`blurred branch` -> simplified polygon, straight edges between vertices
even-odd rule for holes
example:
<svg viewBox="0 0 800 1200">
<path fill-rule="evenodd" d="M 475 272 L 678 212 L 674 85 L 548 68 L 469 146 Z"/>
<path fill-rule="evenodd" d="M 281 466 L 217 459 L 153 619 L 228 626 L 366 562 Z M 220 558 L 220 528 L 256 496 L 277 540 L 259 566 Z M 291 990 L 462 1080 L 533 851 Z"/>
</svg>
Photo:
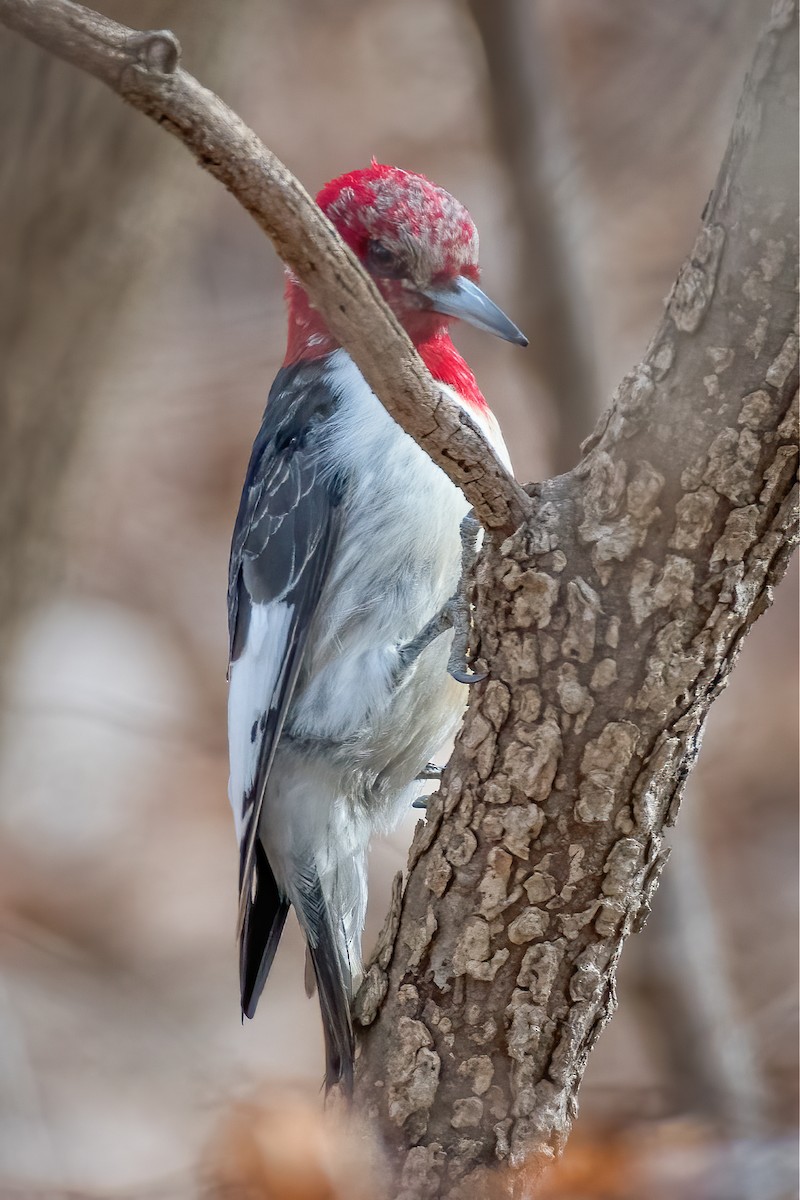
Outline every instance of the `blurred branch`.
<svg viewBox="0 0 800 1200">
<path fill-rule="evenodd" d="M 96 381 L 117 346 L 116 337 L 141 281 L 151 244 L 162 242 L 187 215 L 195 201 L 175 189 L 173 160 L 168 143 L 142 122 L 133 122 L 123 106 L 111 103 L 90 78 L 4 33 L 0 40 L 0 110 L 3 114 L 3 153 L 0 162 L 0 219 L 7 234 L 0 257 L 0 578 L 0 662 L 7 662 L 16 630 L 61 570 L 62 489 L 73 464 L 73 453 L 89 423 Z M 215 0 L 115 0 L 116 13 L 144 20 L 165 12 L 191 29 L 191 51 L 197 63 L 221 68 L 229 52 L 231 18 Z M 7 681 L 0 678 L 0 697 Z"/>
<path fill-rule="evenodd" d="M 765 1098 L 748 1028 L 738 1012 L 708 887 L 707 868 L 697 842 L 696 805 L 707 798 L 695 790 L 673 855 L 638 952 L 637 971 L 631 983 L 647 1036 L 663 1066 L 672 1111 L 699 1114 L 728 1135 L 737 1164 L 736 1178 L 731 1181 L 728 1200 L 766 1200 L 770 1190 L 770 1163 L 754 1151 L 766 1139 Z"/>
<path fill-rule="evenodd" d="M 526 363 L 543 384 L 552 406 L 557 434 L 553 449 L 553 467 L 557 473 L 570 469 L 578 459 L 580 441 L 588 435 L 596 418 L 596 391 L 588 346 L 589 341 L 568 243 L 563 204 L 559 204 L 553 185 L 553 168 L 547 114 L 554 98 L 547 77 L 546 48 L 541 45 L 542 32 L 537 26 L 537 5 L 529 0 L 467 0 L 481 38 L 488 67 L 490 100 L 496 140 L 508 169 L 522 248 L 516 269 L 523 325 L 532 341 Z"/>
<path fill-rule="evenodd" d="M 179 66 L 180 45 L 170 31 L 135 32 L 67 0 L 0 0 L 0 22 L 65 60 L 91 74 L 182 141 L 206 170 L 223 182 L 272 240 L 278 254 L 297 276 L 342 346 L 349 352 L 389 412 L 460 488 L 486 527 L 508 533 L 519 526 L 530 508 L 526 495 L 493 454 L 472 422 L 435 384 L 401 326 L 347 247 L 297 180 L 231 109 Z"/>
<path fill-rule="evenodd" d="M 10 703 L 4 705 L 1 711 L 10 719 L 18 718 L 41 721 L 86 721 L 108 732 L 118 732 L 155 742 L 160 742 L 174 750 L 181 749 L 222 761 L 227 757 L 227 742 L 219 731 L 208 730 L 198 723 L 193 726 L 165 718 L 163 713 L 142 709 L 138 711 L 131 707 L 115 711 L 107 705 L 94 707 L 75 703 L 62 705 L 38 701 L 26 704 Z"/>
</svg>

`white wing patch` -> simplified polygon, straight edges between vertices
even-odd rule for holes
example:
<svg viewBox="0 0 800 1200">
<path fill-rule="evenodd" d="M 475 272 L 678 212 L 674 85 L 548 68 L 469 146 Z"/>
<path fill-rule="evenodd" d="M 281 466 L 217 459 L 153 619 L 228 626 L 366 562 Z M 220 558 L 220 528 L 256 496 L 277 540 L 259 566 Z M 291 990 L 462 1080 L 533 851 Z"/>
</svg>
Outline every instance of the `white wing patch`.
<svg viewBox="0 0 800 1200">
<path fill-rule="evenodd" d="M 237 838 L 240 844 L 243 832 L 242 800 L 255 778 L 262 736 L 259 726 L 262 716 L 269 711 L 284 659 L 294 607 L 280 600 L 265 604 L 253 604 L 244 648 L 238 658 L 231 664 L 228 699 L 228 723 L 230 762 L 229 797 L 235 821 Z"/>
</svg>

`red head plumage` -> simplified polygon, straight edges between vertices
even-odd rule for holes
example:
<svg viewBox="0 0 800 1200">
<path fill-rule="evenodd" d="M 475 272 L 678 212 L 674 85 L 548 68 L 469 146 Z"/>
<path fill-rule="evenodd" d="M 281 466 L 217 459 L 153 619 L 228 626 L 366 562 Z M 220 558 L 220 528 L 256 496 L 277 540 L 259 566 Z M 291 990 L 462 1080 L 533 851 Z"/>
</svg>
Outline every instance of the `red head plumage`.
<svg viewBox="0 0 800 1200">
<path fill-rule="evenodd" d="M 477 278 L 478 234 L 469 213 L 454 197 L 422 176 L 373 161 L 369 168 L 353 171 L 328 183 L 317 196 L 317 202 L 362 262 L 369 263 L 372 244 L 378 242 L 394 257 L 393 270 L 421 285 L 462 274 Z"/>
<path fill-rule="evenodd" d="M 486 405 L 471 372 L 449 339 L 448 326 L 456 315 L 509 337 L 506 327 L 490 323 L 500 317 L 520 341 L 519 332 L 474 285 L 479 277 L 477 230 L 467 210 L 450 194 L 420 175 L 374 161 L 366 168 L 352 171 L 324 185 L 316 201 L 372 277 L 436 378 L 453 386 L 474 405 Z M 286 362 L 327 354 L 336 345 L 293 274 L 288 277 L 289 336 Z"/>
</svg>

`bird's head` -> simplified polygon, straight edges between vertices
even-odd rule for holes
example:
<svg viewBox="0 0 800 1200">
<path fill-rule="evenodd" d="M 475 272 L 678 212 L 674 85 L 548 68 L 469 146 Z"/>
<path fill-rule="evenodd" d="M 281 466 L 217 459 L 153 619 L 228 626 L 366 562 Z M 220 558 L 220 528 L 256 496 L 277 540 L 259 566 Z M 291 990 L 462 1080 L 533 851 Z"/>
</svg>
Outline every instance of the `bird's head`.
<svg viewBox="0 0 800 1200">
<path fill-rule="evenodd" d="M 326 184 L 317 197 L 317 203 L 361 262 L 417 347 L 445 333 L 450 320 L 459 318 L 517 344 L 527 345 L 526 337 L 478 287 L 478 233 L 468 212 L 455 198 L 420 175 L 373 161 L 369 167 L 348 173 Z M 304 313 L 289 283 L 290 316 L 305 325 L 310 314 Z"/>
</svg>

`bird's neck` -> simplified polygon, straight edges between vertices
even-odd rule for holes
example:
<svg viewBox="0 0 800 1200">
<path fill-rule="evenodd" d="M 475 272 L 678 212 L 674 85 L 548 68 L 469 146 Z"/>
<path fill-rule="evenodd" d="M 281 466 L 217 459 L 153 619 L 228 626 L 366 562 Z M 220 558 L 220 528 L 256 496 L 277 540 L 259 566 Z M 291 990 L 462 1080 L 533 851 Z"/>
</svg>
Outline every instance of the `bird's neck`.
<svg viewBox="0 0 800 1200">
<path fill-rule="evenodd" d="M 427 321 L 413 321 L 407 331 L 414 345 L 434 379 L 450 387 L 461 396 L 468 408 L 473 408 L 478 413 L 488 412 L 488 406 L 469 367 L 454 345 L 449 335 L 447 322 L 436 314 L 426 312 Z M 305 292 L 291 275 L 286 286 L 286 300 L 288 312 L 288 336 L 284 366 L 325 357 L 340 347 L 327 328 L 319 312 L 312 307 Z"/>
<path fill-rule="evenodd" d="M 450 387 L 462 397 L 468 408 L 473 408 L 479 413 L 488 412 L 489 407 L 478 385 L 476 378 L 466 362 L 456 349 L 446 327 L 433 336 L 421 342 L 415 342 L 416 348 L 434 379 Z"/>
</svg>

